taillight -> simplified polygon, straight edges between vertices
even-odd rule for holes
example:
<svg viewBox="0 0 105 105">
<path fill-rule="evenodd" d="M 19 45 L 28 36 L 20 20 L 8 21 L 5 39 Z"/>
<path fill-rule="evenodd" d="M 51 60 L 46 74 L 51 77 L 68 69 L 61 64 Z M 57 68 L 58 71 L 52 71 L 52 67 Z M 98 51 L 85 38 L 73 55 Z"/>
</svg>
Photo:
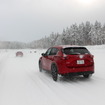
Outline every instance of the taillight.
<svg viewBox="0 0 105 105">
<path fill-rule="evenodd" d="M 94 58 L 94 55 L 90 55 L 91 58 Z"/>
<path fill-rule="evenodd" d="M 67 57 L 62 57 L 62 60 L 67 60 Z"/>
<path fill-rule="evenodd" d="M 64 54 L 61 58 L 62 60 L 66 60 L 69 59 L 67 55 Z"/>
<path fill-rule="evenodd" d="M 94 57 L 94 55 L 90 55 L 92 56 L 93 59 Z"/>
<path fill-rule="evenodd" d="M 93 59 L 94 57 L 94 55 L 89 54 L 89 55 L 86 56 Z"/>
</svg>

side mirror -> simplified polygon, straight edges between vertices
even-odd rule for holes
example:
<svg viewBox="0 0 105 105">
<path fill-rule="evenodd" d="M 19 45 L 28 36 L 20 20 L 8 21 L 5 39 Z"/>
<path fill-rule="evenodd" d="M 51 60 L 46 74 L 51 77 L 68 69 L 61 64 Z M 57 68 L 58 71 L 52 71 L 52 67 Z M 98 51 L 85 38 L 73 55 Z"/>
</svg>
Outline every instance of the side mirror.
<svg viewBox="0 0 105 105">
<path fill-rule="evenodd" d="M 46 56 L 46 54 L 44 53 L 40 54 L 43 56 Z"/>
</svg>

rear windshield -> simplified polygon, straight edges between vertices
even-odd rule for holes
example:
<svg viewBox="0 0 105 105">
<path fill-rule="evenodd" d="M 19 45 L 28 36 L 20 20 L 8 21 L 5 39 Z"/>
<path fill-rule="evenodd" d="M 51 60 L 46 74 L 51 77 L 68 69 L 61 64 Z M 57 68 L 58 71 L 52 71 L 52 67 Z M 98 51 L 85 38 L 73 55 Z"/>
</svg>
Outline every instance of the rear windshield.
<svg viewBox="0 0 105 105">
<path fill-rule="evenodd" d="M 71 55 L 84 54 L 90 54 L 90 52 L 84 47 L 71 47 L 69 48 L 65 48 L 63 49 L 63 53 L 65 53 L 67 55 Z"/>
</svg>

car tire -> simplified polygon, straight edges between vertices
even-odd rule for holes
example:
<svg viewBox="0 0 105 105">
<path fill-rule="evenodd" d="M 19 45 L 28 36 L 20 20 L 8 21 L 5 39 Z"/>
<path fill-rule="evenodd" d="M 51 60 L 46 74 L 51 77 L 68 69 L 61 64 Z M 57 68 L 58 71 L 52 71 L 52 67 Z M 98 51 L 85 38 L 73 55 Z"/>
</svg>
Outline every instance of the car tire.
<svg viewBox="0 0 105 105">
<path fill-rule="evenodd" d="M 54 81 L 57 81 L 58 77 L 58 72 L 57 67 L 54 63 L 51 67 L 51 71 L 52 77 Z"/>
<path fill-rule="evenodd" d="M 90 74 L 85 74 L 87 75 L 83 75 L 85 79 L 86 78 L 89 78 L 90 76 Z"/>
<path fill-rule="evenodd" d="M 42 64 L 40 60 L 39 63 L 39 71 L 42 72 Z"/>
</svg>

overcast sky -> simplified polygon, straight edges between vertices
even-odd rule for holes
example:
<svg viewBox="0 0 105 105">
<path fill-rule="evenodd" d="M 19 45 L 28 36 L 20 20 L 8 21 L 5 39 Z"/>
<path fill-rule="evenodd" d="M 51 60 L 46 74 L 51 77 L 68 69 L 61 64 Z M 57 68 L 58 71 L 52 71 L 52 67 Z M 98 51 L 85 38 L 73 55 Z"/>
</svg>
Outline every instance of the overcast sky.
<svg viewBox="0 0 105 105">
<path fill-rule="evenodd" d="M 103 24 L 105 23 L 105 0 L 0 0 L 0 41 L 13 41 L 30 42 L 34 40 L 37 40 L 45 36 L 49 36 L 52 32 L 57 32 L 61 33 L 63 29 L 64 28 L 68 27 L 73 24 L 75 23 L 80 24 L 78 23 L 89 21 L 93 23 L 97 20 Z"/>
</svg>

